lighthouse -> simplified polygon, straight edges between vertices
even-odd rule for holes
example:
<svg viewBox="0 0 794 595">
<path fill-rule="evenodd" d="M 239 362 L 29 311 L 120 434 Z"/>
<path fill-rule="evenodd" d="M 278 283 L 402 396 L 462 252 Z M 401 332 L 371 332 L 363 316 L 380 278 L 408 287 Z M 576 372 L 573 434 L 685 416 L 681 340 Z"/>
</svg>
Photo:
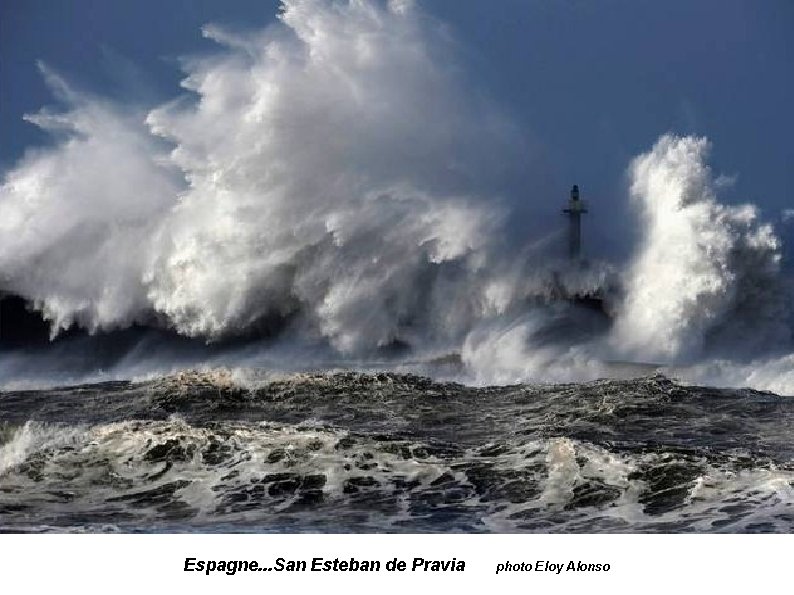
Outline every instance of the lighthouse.
<svg viewBox="0 0 794 595">
<path fill-rule="evenodd" d="M 573 261 L 577 261 L 580 259 L 581 245 L 581 215 L 588 212 L 584 202 L 580 200 L 578 185 L 574 185 L 571 190 L 568 206 L 562 211 L 569 219 L 569 258 Z"/>
</svg>

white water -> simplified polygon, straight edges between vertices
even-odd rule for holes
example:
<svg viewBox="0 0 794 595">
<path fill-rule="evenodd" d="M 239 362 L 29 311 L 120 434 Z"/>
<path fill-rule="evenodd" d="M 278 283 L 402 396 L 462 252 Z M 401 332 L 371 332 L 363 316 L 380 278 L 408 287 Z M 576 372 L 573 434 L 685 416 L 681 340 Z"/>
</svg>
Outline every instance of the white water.
<svg viewBox="0 0 794 595">
<path fill-rule="evenodd" d="M 0 193 L 0 273 L 5 289 L 31 299 L 52 322 L 53 334 L 75 322 L 93 331 L 155 320 L 184 334 L 212 339 L 243 333 L 266 317 L 288 321 L 282 335 L 292 353 L 304 346 L 326 345 L 337 357 L 354 361 L 399 339 L 424 352 L 462 351 L 467 381 L 494 382 L 583 380 L 611 374 L 609 360 L 671 363 L 683 379 L 766 388 L 793 395 L 790 314 L 791 291 L 783 282 L 780 239 L 753 207 L 720 204 L 704 138 L 664 136 L 629 164 L 629 203 L 638 213 L 642 239 L 625 271 L 617 271 L 624 293 L 611 301 L 617 318 L 612 329 L 572 336 L 568 313 L 527 307 L 525 297 L 550 293 L 550 270 L 558 269 L 566 287 L 602 288 L 612 274 L 606 266 L 571 272 L 554 260 L 544 238 L 532 238 L 525 248 L 502 240 L 511 200 L 499 193 L 500 181 L 525 159 L 526 147 L 515 125 L 466 78 L 447 30 L 407 2 L 382 4 L 286 0 L 279 26 L 239 36 L 210 26 L 203 33 L 221 46 L 214 54 L 186 62 L 185 95 L 145 113 L 78 92 L 45 68 L 45 77 L 67 106 L 65 113 L 41 112 L 29 120 L 56 135 L 53 146 L 33 151 L 7 172 Z M 520 197 L 539 206 L 548 197 Z M 243 358 L 245 365 L 257 365 L 250 351 Z M 144 373 L 132 360 L 125 369 Z"/>
<path fill-rule="evenodd" d="M 680 138 L 665 134 L 649 152 L 636 158 L 630 167 L 632 202 L 638 206 L 643 227 L 643 243 L 624 278 L 627 291 L 614 331 L 614 340 L 619 349 L 651 361 L 667 361 L 698 356 L 703 352 L 708 332 L 717 332 L 721 341 L 775 344 L 790 338 L 790 330 L 781 326 L 787 319 L 788 299 L 780 275 L 780 243 L 771 225 L 759 222 L 756 208 L 752 205 L 726 206 L 717 202 L 714 182 L 706 162 L 709 145 L 704 138 Z"/>
<path fill-rule="evenodd" d="M 421 453 L 426 445 L 409 440 L 377 441 L 359 435 L 342 449 L 340 443 L 353 437 L 343 429 L 311 424 L 224 424 L 213 429 L 193 426 L 175 416 L 167 421 L 131 421 L 81 426 L 27 422 L 0 450 L 0 468 L 6 489 L 0 495 L 0 504 L 35 506 L 37 517 L 23 516 L 23 525 L 51 530 L 80 529 L 70 519 L 95 516 L 122 523 L 156 527 L 162 522 L 164 502 L 178 503 L 189 510 L 189 522 L 200 526 L 215 523 L 250 523 L 254 526 L 278 526 L 278 514 L 289 510 L 302 495 L 296 488 L 280 493 L 262 491 L 252 507 L 239 503 L 268 477 L 323 478 L 316 486 L 329 508 L 319 514 L 326 524 L 338 529 L 353 519 L 376 530 L 392 530 L 412 520 L 420 527 L 425 511 L 411 510 L 421 503 L 421 494 L 444 491 L 435 484 L 451 477 L 464 495 L 452 507 L 469 511 L 491 531 L 508 532 L 522 530 L 522 522 L 534 521 L 534 531 L 678 531 L 677 523 L 689 522 L 688 531 L 714 532 L 713 521 L 729 521 L 727 531 L 742 531 L 756 523 L 772 524 L 777 532 L 788 531 L 787 515 L 793 496 L 791 471 L 768 464 L 736 471 L 729 465 L 704 464 L 691 489 L 686 481 L 672 487 L 690 491 L 684 504 L 664 513 L 647 514 L 639 498 L 649 486 L 631 474 L 644 464 L 662 471 L 672 460 L 666 453 L 612 453 L 603 447 L 563 437 L 499 442 L 500 454 L 483 456 L 485 448 L 464 450 L 452 461 Z M 500 483 L 494 483 L 495 495 L 483 499 L 470 489 L 465 465 L 489 465 L 497 478 L 504 472 L 514 483 L 539 484 L 539 493 L 521 501 L 498 496 Z M 617 492 L 613 502 L 566 512 L 574 497 L 574 487 L 591 481 Z M 356 481 L 366 480 L 355 494 L 380 496 L 362 507 L 345 487 Z M 153 449 L 171 444 L 182 452 L 166 461 L 149 456 Z M 182 483 L 170 496 L 145 501 L 144 495 Z M 728 511 L 738 503 L 748 510 L 739 516 Z M 9 513 L 3 522 L 21 523 Z M 17 466 L 32 459 L 32 469 Z M 67 493 L 68 505 L 58 498 Z"/>
</svg>

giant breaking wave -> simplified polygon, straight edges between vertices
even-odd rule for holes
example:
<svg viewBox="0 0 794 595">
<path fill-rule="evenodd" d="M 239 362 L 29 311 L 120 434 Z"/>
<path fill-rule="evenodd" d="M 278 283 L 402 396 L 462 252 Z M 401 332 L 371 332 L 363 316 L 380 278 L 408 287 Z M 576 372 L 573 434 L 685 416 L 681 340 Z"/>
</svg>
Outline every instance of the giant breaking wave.
<svg viewBox="0 0 794 595">
<path fill-rule="evenodd" d="M 791 348 L 790 287 L 786 285 L 780 237 L 752 205 L 728 206 L 719 203 L 706 139 L 666 134 L 629 165 L 629 201 L 643 229 L 624 266 L 571 267 L 557 257 L 543 207 L 547 196 L 515 196 L 509 181 L 533 174 L 522 163 L 530 149 L 517 124 L 467 78 L 447 29 L 409 3 L 284 1 L 278 26 L 241 35 L 208 25 L 202 33 L 222 46 L 212 54 L 185 61 L 184 95 L 144 113 L 79 91 L 42 65 L 45 78 L 67 107 L 64 112 L 42 111 L 27 119 L 55 136 L 53 145 L 31 151 L 5 175 L 0 194 L 0 289 L 29 299 L 50 323 L 53 336 L 75 324 L 93 332 L 146 323 L 210 341 L 248 334 L 254 329 L 275 329 L 281 345 L 321 347 L 351 361 L 392 345 L 409 345 L 419 353 L 460 352 L 464 378 L 476 382 L 585 380 L 612 374 L 609 361 L 642 361 L 671 366 L 681 378 L 794 393 L 794 356 Z M 602 292 L 613 318 L 605 327 L 571 304 L 550 300 L 561 282 L 569 293 Z M 539 230 L 529 243 L 515 240 L 506 221 L 518 200 L 538 207 L 525 228 Z M 0 375 L 13 380 L 15 367 L 4 357 Z"/>
</svg>

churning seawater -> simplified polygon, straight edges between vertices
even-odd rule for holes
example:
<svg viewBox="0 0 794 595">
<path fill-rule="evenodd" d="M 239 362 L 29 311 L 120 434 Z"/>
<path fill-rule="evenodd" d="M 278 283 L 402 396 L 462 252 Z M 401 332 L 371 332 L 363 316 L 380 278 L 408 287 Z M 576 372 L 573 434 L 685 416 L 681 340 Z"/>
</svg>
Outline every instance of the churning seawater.
<svg viewBox="0 0 794 595">
<path fill-rule="evenodd" d="M 186 373 L 145 382 L 116 382 L 32 391 L 0 392 L 0 529 L 11 532 L 68 531 L 176 532 L 788 532 L 794 528 L 794 451 L 790 439 L 794 416 L 794 401 L 770 393 L 685 386 L 663 376 L 562 385 L 472 387 L 409 375 L 347 372 L 287 375 L 243 387 L 222 370 L 210 373 Z"/>
</svg>

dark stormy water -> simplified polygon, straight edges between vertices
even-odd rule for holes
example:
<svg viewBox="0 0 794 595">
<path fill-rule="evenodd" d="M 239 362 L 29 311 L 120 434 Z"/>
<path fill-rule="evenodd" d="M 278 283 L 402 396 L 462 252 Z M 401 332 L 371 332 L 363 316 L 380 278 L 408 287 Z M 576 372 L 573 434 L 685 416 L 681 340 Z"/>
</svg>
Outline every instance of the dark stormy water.
<svg viewBox="0 0 794 595">
<path fill-rule="evenodd" d="M 171 532 L 788 532 L 794 529 L 794 449 L 790 439 L 794 415 L 794 401 L 768 393 L 683 386 L 662 376 L 549 386 L 472 387 L 389 373 L 297 374 L 240 387 L 225 372 L 184 374 L 146 382 L 114 382 L 35 391 L 0 392 L 0 528 L 6 532 L 75 531 Z"/>
</svg>

